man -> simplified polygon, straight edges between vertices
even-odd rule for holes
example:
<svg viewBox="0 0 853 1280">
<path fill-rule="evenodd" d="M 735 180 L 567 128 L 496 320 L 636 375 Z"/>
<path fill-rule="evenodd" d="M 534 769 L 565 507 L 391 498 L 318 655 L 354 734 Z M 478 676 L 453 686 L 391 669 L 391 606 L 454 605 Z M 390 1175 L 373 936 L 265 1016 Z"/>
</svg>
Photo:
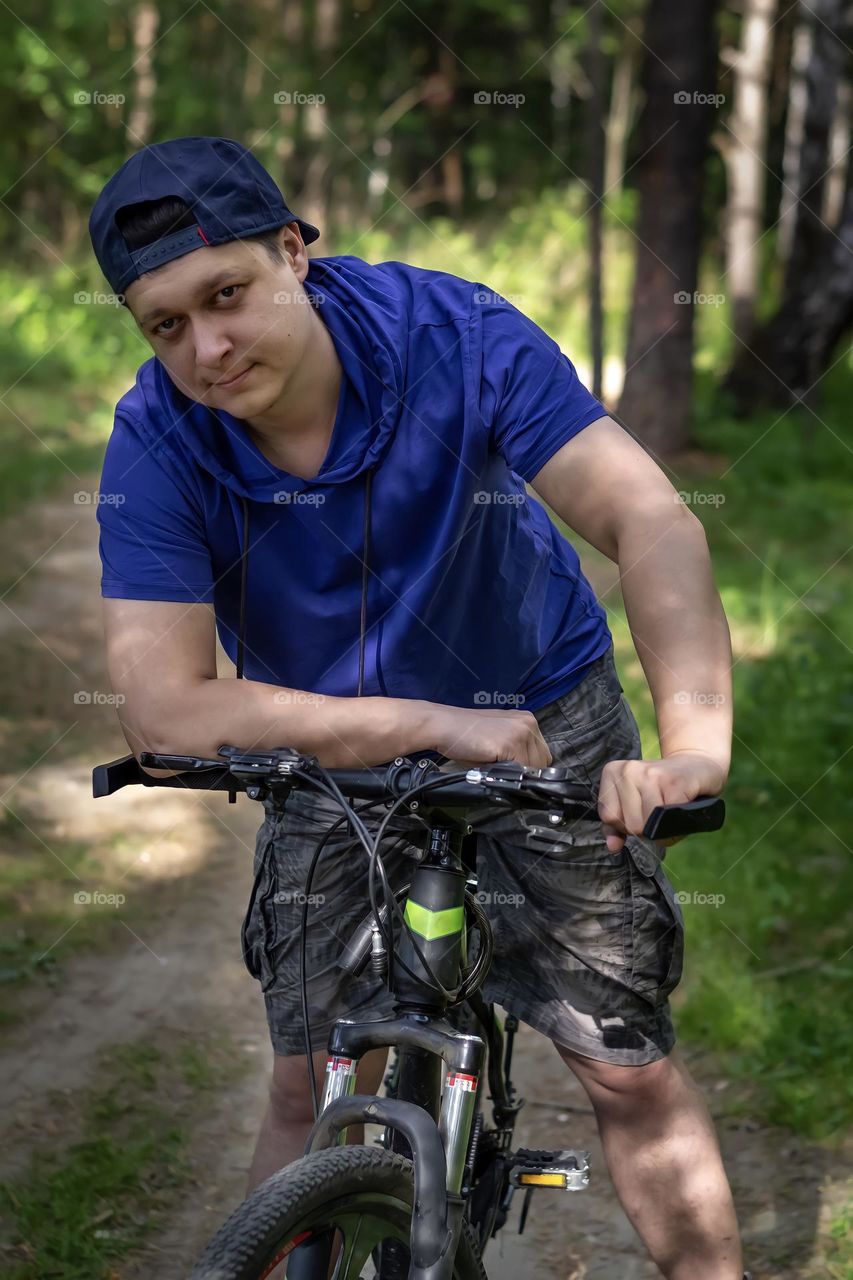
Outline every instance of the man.
<svg viewBox="0 0 853 1280">
<path fill-rule="evenodd" d="M 274 181 L 244 147 L 224 138 L 183 138 L 147 147 L 127 161 L 101 192 L 89 223 L 96 257 L 154 352 L 118 405 L 100 487 L 123 501 L 99 504 L 108 663 L 130 749 L 213 755 L 226 742 L 246 748 L 292 746 L 331 766 L 376 764 L 430 750 L 455 760 L 566 764 L 599 787 L 601 823 L 544 831 L 533 813 L 495 821 L 480 839 L 478 873 L 494 902 L 524 903 L 491 910 L 497 953 L 485 994 L 549 1036 L 592 1100 L 611 1176 L 626 1212 L 663 1274 L 676 1280 L 741 1280 L 742 1262 L 734 1209 L 709 1113 L 676 1051 L 667 998 L 681 976 L 683 922 L 657 846 L 639 836 L 653 806 L 721 792 L 728 772 L 731 729 L 729 637 L 702 530 L 654 463 L 589 394 L 556 344 L 517 309 L 481 284 L 391 261 L 373 266 L 353 256 L 308 259 L 305 248 L 320 232 L 291 213 Z M 255 887 L 242 933 L 247 963 L 264 992 L 274 1054 L 271 1093 L 249 1180 L 254 1184 L 300 1154 L 311 1117 L 296 981 L 299 896 L 312 851 L 335 810 L 299 793 L 282 813 L 268 804 L 255 858 Z M 339 842 L 321 861 L 309 923 L 309 1002 L 314 1046 L 343 1012 L 386 1009 L 387 993 L 370 976 L 347 982 L 333 963 L 367 903 L 363 859 Z M 569 526 L 617 563 L 634 642 L 654 698 L 662 757 L 642 761 L 637 727 L 616 674 L 605 613 L 579 568 L 577 554 L 525 487 L 525 480 Z M 216 630 L 242 680 L 216 677 Z M 359 1090 L 375 1091 L 383 1062 L 363 1060 Z"/>
</svg>

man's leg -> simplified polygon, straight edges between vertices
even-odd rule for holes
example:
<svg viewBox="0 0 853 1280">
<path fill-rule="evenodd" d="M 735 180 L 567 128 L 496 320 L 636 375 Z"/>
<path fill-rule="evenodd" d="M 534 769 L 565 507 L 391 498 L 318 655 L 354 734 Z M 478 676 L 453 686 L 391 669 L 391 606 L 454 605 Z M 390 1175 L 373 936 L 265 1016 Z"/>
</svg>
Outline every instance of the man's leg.
<svg viewBox="0 0 853 1280">
<path fill-rule="evenodd" d="M 608 1170 L 624 1210 L 667 1280 L 742 1280 L 743 1268 L 737 1218 L 716 1135 L 705 1101 L 676 1049 L 667 1057 L 643 1066 L 629 1067 L 598 1061 L 556 1044 L 559 1053 L 583 1085 L 594 1107 Z"/>
<path fill-rule="evenodd" d="M 304 1144 L 313 1122 L 312 1107 L 304 1055 L 284 1056 L 275 1053 L 268 1106 L 263 1118 L 249 1174 L 248 1191 L 275 1172 L 303 1154 Z M 375 1094 L 380 1087 L 388 1049 L 376 1049 L 364 1055 L 359 1064 L 356 1091 L 360 1093 Z M 318 1100 L 322 1097 L 327 1051 L 319 1050 L 313 1054 Z M 363 1125 L 349 1127 L 347 1142 L 358 1143 L 363 1142 Z"/>
</svg>

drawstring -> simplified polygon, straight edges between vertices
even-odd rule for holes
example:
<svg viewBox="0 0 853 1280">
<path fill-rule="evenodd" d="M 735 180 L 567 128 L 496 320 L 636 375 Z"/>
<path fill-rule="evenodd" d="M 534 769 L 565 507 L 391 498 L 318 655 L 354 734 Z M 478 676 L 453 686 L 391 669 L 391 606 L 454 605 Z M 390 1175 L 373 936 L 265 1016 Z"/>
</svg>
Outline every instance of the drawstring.
<svg viewBox="0 0 853 1280">
<path fill-rule="evenodd" d="M 243 525 L 241 555 L 241 580 L 239 614 L 239 626 L 236 663 L 236 673 L 238 680 L 243 678 L 245 640 L 248 554 L 249 520 L 249 508 L 247 498 L 241 495 L 241 499 L 243 510 Z"/>
<path fill-rule="evenodd" d="M 369 576 L 371 496 L 373 472 L 372 468 L 366 471 L 365 508 L 364 512 L 362 593 L 360 619 L 359 668 L 357 696 L 363 696 L 364 664 L 367 612 L 367 597 Z M 241 577 L 238 634 L 236 661 L 236 675 L 238 679 L 244 678 L 244 667 L 249 537 L 249 504 L 245 496 L 241 495 L 243 518 L 241 557 Z M 229 791 L 229 802 L 233 804 L 236 800 L 236 791 Z"/>
<path fill-rule="evenodd" d="M 363 537 L 363 563 L 359 653 L 359 667 L 357 696 L 362 696 L 364 675 L 364 659 L 367 607 L 367 598 L 370 550 L 370 528 L 371 496 L 373 469 L 368 469 L 366 476 L 365 503 Z"/>
<path fill-rule="evenodd" d="M 249 541 L 249 506 L 246 497 L 241 494 L 241 499 L 243 511 L 243 523 L 241 549 L 241 577 L 238 634 L 236 661 L 236 679 L 244 679 L 244 662 L 246 619 L 247 577 Z M 228 804 L 236 804 L 237 794 L 236 789 L 228 789 Z"/>
</svg>

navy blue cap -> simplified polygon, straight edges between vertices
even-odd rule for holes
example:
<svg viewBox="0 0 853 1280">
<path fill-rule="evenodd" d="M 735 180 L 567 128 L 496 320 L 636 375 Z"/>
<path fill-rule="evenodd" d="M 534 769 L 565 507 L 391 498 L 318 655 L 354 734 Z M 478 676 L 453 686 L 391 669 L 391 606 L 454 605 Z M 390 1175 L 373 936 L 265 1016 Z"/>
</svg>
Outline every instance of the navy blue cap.
<svg viewBox="0 0 853 1280">
<path fill-rule="evenodd" d="M 184 137 L 150 145 L 134 153 L 108 181 L 96 201 L 89 219 L 89 231 L 95 255 L 114 293 L 119 294 L 140 275 L 204 245 L 214 246 L 297 222 L 305 245 L 319 238 L 320 230 L 290 212 L 274 179 L 247 148 L 232 139 L 213 137 Z M 195 216 L 197 225 L 169 234 L 138 250 L 129 249 L 115 220 L 119 211 L 134 205 L 170 196 L 183 198 Z"/>
</svg>

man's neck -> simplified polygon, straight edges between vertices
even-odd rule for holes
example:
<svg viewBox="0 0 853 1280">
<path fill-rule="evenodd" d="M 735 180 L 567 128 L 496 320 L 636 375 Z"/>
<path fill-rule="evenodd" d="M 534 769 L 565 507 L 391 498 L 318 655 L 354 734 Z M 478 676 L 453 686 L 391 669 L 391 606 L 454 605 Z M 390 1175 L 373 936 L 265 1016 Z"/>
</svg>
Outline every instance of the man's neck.
<svg viewBox="0 0 853 1280">
<path fill-rule="evenodd" d="M 258 417 L 246 420 L 246 426 L 261 451 L 278 467 L 306 479 L 317 474 L 326 456 L 333 432 L 343 375 L 343 369 L 333 341 L 325 325 L 318 317 L 309 357 L 300 362 L 279 401 Z"/>
</svg>

